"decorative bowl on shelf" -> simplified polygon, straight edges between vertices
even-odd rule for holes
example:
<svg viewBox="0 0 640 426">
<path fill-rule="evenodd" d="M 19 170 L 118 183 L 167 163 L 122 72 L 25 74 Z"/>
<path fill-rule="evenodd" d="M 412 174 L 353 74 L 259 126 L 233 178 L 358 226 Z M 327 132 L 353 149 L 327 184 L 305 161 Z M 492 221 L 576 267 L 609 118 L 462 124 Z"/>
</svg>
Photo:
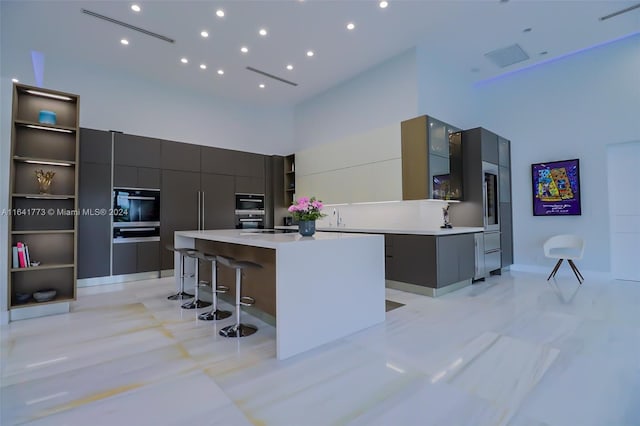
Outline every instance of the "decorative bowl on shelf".
<svg viewBox="0 0 640 426">
<path fill-rule="evenodd" d="M 57 117 L 55 112 L 46 110 L 40 110 L 39 113 L 39 123 L 44 124 L 55 125 Z"/>
<path fill-rule="evenodd" d="M 31 294 L 26 293 L 22 293 L 16 292 L 15 295 L 15 300 L 17 304 L 23 304 L 27 302 L 31 297 Z"/>
<path fill-rule="evenodd" d="M 38 302 L 44 302 L 49 301 L 54 299 L 57 293 L 58 292 L 54 289 L 44 289 L 46 290 L 41 290 L 33 293 L 33 298 Z"/>
<path fill-rule="evenodd" d="M 33 268 L 34 267 L 40 266 L 41 262 L 37 261 L 34 261 L 30 262 L 30 264 Z"/>
</svg>

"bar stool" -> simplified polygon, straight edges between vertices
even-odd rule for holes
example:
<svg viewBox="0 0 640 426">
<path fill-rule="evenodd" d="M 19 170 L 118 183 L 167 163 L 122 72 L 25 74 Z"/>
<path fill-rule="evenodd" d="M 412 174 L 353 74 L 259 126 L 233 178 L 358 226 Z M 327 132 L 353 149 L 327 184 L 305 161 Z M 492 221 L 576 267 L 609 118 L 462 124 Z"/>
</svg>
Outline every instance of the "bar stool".
<svg viewBox="0 0 640 426">
<path fill-rule="evenodd" d="M 259 264 L 248 261 L 239 261 L 223 256 L 217 256 L 217 261 L 226 266 L 235 269 L 236 281 L 235 300 L 236 298 L 236 323 L 220 330 L 219 334 L 225 337 L 239 337 L 248 336 L 254 334 L 258 329 L 256 326 L 248 324 L 243 324 L 240 322 L 241 306 L 251 306 L 255 303 L 255 299 L 247 296 L 241 297 L 241 281 L 242 271 L 245 269 L 254 269 L 263 268 Z"/>
<path fill-rule="evenodd" d="M 187 253 L 187 257 L 193 258 L 196 262 L 195 267 L 195 298 L 190 302 L 185 303 L 180 307 L 183 309 L 196 309 L 209 306 L 212 304 L 209 302 L 203 301 L 199 299 L 199 289 L 201 282 L 199 279 L 199 260 L 207 260 L 204 252 L 193 250 Z"/>
<path fill-rule="evenodd" d="M 205 259 L 211 262 L 212 272 L 212 279 L 211 283 L 212 293 L 212 310 L 208 312 L 202 313 L 198 316 L 199 319 L 207 321 L 224 319 L 231 316 L 231 311 L 218 310 L 218 300 L 217 293 L 228 293 L 229 288 L 225 286 L 217 284 L 217 255 L 205 254 Z"/>
<path fill-rule="evenodd" d="M 172 300 L 176 300 L 192 298 L 193 295 L 186 293 L 184 287 L 184 278 L 185 280 L 184 266 L 185 258 L 189 252 L 193 251 L 193 249 L 185 248 L 176 248 L 172 245 L 168 244 L 165 249 L 179 253 L 180 257 L 180 266 L 179 270 L 180 286 L 179 290 L 177 293 L 167 297 L 167 299 Z"/>
</svg>

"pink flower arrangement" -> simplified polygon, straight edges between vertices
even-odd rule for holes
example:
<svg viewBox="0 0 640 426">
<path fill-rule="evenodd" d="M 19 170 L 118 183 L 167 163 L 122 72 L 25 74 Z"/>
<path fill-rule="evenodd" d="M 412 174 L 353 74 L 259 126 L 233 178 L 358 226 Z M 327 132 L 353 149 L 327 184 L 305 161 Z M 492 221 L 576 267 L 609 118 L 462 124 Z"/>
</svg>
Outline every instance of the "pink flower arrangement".
<svg viewBox="0 0 640 426">
<path fill-rule="evenodd" d="M 288 210 L 296 220 L 313 221 L 325 216 L 327 216 L 320 211 L 323 207 L 323 203 L 314 197 L 309 198 L 307 197 L 300 197 L 296 202 L 289 207 Z"/>
</svg>

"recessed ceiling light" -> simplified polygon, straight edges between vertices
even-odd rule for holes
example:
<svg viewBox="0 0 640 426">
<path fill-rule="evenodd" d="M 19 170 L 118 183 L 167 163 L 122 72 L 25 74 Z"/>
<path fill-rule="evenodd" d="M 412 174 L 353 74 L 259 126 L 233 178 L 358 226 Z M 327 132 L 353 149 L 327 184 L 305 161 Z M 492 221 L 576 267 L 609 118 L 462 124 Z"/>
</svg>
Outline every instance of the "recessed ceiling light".
<svg viewBox="0 0 640 426">
<path fill-rule="evenodd" d="M 388 2 L 383 0 L 379 2 L 379 7 L 385 9 L 383 8 L 387 8 L 388 4 Z"/>
<path fill-rule="evenodd" d="M 128 43 L 130 42 L 126 39 L 122 39 L 120 40 L 121 44 L 126 45 L 130 44 Z"/>
<path fill-rule="evenodd" d="M 259 34 L 262 36 L 266 36 L 267 34 L 267 30 L 263 28 L 259 30 Z"/>
<path fill-rule="evenodd" d="M 206 31 L 201 31 L 200 35 L 204 38 L 207 38 L 209 35 L 210 34 Z"/>
<path fill-rule="evenodd" d="M 139 12 L 141 11 L 141 7 L 137 4 L 133 4 L 132 3 L 131 8 L 134 12 Z"/>
<path fill-rule="evenodd" d="M 246 46 L 242 46 L 240 50 L 242 53 L 246 53 L 248 52 L 248 48 Z"/>
<path fill-rule="evenodd" d="M 355 24 L 352 22 L 351 22 L 347 24 L 346 28 L 349 30 L 353 30 L 355 28 Z"/>
<path fill-rule="evenodd" d="M 261 83 L 260 85 L 259 83 L 259 88 L 264 89 L 265 88 L 265 84 Z"/>
<path fill-rule="evenodd" d="M 224 70 L 220 69 L 218 69 L 217 72 L 217 74 L 222 75 L 224 75 Z"/>
<path fill-rule="evenodd" d="M 200 67 L 201 69 L 205 70 L 207 68 L 206 64 L 201 64 Z"/>
<path fill-rule="evenodd" d="M 289 64 L 286 66 L 287 70 L 293 70 L 294 66 L 293 68 L 293 65 Z"/>
<path fill-rule="evenodd" d="M 543 51 L 538 54 L 542 55 L 547 55 L 548 53 L 548 51 Z"/>
<path fill-rule="evenodd" d="M 221 9 L 219 9 L 216 11 L 216 15 L 221 18 L 225 16 L 225 12 Z"/>
<path fill-rule="evenodd" d="M 16 78 L 12 78 L 12 82 L 14 83 L 18 83 L 20 81 Z"/>
<path fill-rule="evenodd" d="M 183 64 L 187 64 L 188 63 L 188 59 L 183 57 L 182 59 L 181 57 L 181 61 Z"/>
<path fill-rule="evenodd" d="M 314 52 L 310 50 L 306 52 L 306 54 L 309 58 L 310 57 L 314 56 Z"/>
</svg>

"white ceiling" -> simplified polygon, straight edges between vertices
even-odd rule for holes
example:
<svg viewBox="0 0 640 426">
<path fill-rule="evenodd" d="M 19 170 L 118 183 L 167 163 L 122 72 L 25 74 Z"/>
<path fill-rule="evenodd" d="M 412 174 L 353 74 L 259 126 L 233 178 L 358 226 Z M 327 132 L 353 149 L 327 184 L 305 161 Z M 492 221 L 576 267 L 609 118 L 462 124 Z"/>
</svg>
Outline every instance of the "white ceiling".
<svg viewBox="0 0 640 426">
<path fill-rule="evenodd" d="M 30 68 L 30 50 L 44 52 L 46 58 L 54 56 L 101 65 L 181 87 L 204 91 L 217 96 L 255 104 L 292 105 L 309 98 L 413 46 L 422 45 L 437 64 L 468 76 L 469 80 L 479 81 L 626 36 L 640 31 L 640 9 L 603 21 L 598 17 L 635 5 L 637 1 L 593 1 L 513 0 L 421 1 L 389 0 L 389 7 L 382 10 L 374 0 L 204 1 L 141 1 L 142 12 L 135 14 L 130 8 L 132 1 L 8 1 L 2 0 L 2 52 L 11 52 L 11 60 L 3 56 L 3 74 L 10 76 Z M 505 68 L 498 68 L 483 56 L 486 52 L 518 42 L 530 56 L 530 60 Z M 172 44 L 81 13 L 82 8 L 87 9 L 175 39 Z M 245 66 L 251 66 L 296 82 L 300 85 L 295 87 L 248 72 Z M 260 37 L 257 30 L 263 27 L 269 30 L 268 37 Z M 220 7 L 227 15 L 220 20 L 214 13 Z M 251 49 L 245 56 L 239 52 L 243 44 Z M 348 21 L 356 24 L 355 31 L 346 31 Z M 203 39 L 199 33 L 208 29 L 209 39 Z M 129 46 L 120 45 L 120 38 L 128 38 Z M 190 58 L 187 66 L 180 63 L 180 57 Z M 312 59 L 305 54 L 310 48 L 316 53 Z M 284 68 L 289 63 L 295 65 L 293 72 Z M 206 72 L 199 68 L 200 62 L 208 65 Z M 224 69 L 224 76 L 216 75 L 219 68 Z M 262 81 L 266 89 L 257 88 Z"/>
</svg>

